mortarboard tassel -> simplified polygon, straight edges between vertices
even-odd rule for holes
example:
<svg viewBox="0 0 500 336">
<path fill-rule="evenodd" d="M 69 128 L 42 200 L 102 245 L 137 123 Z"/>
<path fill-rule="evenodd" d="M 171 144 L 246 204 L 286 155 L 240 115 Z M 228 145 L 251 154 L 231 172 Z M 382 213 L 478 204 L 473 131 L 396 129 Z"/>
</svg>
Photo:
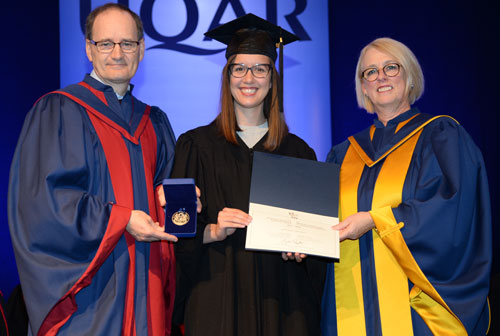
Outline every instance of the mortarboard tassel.
<svg viewBox="0 0 500 336">
<path fill-rule="evenodd" d="M 283 40 L 281 36 L 281 26 L 280 28 L 280 40 L 278 44 L 279 44 L 279 70 L 280 82 L 278 94 L 280 112 L 282 113 L 284 112 L 283 99 L 284 86 L 283 65 Z"/>
</svg>

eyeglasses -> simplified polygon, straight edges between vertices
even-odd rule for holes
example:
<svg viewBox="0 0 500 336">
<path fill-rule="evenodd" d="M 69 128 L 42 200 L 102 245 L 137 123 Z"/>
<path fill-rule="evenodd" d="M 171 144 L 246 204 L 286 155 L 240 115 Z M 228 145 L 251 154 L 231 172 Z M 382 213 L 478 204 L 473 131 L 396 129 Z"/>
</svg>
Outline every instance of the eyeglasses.
<svg viewBox="0 0 500 336">
<path fill-rule="evenodd" d="M 256 64 L 250 68 L 244 64 L 233 63 L 229 65 L 229 71 L 232 76 L 238 78 L 245 77 L 249 69 L 250 69 L 253 76 L 257 78 L 265 78 L 268 74 L 270 72 L 271 66 L 270 64 Z"/>
<path fill-rule="evenodd" d="M 389 77 L 394 77 L 398 75 L 400 71 L 401 65 L 397 63 L 387 63 L 382 69 L 385 75 Z M 363 71 L 361 75 L 366 80 L 370 82 L 377 80 L 379 76 L 379 70 L 376 68 L 368 68 Z"/>
<path fill-rule="evenodd" d="M 102 53 L 111 53 L 114 49 L 115 45 L 119 45 L 121 49 L 124 53 L 132 53 L 136 51 L 140 42 L 138 41 L 127 41 L 115 42 L 107 40 L 101 41 L 96 41 L 90 40 L 91 43 L 96 46 L 98 51 Z"/>
</svg>

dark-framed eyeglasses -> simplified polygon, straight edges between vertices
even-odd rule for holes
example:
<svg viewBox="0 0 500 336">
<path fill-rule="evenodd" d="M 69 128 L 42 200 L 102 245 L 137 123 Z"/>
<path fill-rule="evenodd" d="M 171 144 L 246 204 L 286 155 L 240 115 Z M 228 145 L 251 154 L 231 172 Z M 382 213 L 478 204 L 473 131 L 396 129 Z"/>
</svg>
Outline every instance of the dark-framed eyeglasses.
<svg viewBox="0 0 500 336">
<path fill-rule="evenodd" d="M 102 53 L 111 53 L 114 49 L 115 45 L 119 45 L 121 49 L 124 53 L 132 53 L 137 51 L 140 41 L 129 41 L 125 40 L 120 42 L 114 42 L 109 40 L 105 40 L 99 41 L 89 40 L 92 44 L 96 46 L 97 50 Z"/>
<path fill-rule="evenodd" d="M 229 65 L 229 71 L 232 76 L 238 78 L 245 77 L 249 69 L 250 69 L 253 76 L 257 78 L 266 78 L 269 73 L 271 68 L 271 64 L 256 64 L 251 67 L 247 67 L 245 64 L 233 63 Z"/>
<path fill-rule="evenodd" d="M 398 75 L 400 71 L 401 67 L 401 65 L 397 63 L 389 63 L 382 67 L 382 69 L 384 74 L 389 77 L 394 77 Z M 366 68 L 361 74 L 363 79 L 364 79 L 370 82 L 377 80 L 379 76 L 379 69 L 375 68 Z"/>
</svg>

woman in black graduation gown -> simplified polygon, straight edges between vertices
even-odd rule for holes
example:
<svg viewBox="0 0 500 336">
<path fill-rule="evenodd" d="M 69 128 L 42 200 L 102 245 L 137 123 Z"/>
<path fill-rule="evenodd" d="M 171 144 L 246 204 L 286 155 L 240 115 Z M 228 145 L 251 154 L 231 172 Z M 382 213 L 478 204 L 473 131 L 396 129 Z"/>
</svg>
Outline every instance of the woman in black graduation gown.
<svg viewBox="0 0 500 336">
<path fill-rule="evenodd" d="M 252 160 L 254 150 L 315 160 L 315 153 L 302 139 L 290 133 L 280 111 L 278 91 L 281 84 L 274 63 L 277 54 L 275 44 L 283 36 L 283 44 L 296 40 L 295 36 L 252 14 L 248 14 L 205 34 L 228 45 L 226 53 L 227 63 L 223 70 L 221 105 L 221 112 L 211 124 L 191 130 L 179 137 L 172 177 L 193 177 L 201 191 L 202 211 L 198 217 L 198 230 L 195 239 L 181 239 L 176 247 L 177 269 L 177 291 L 174 321 L 184 323 L 186 335 L 320 335 L 320 305 L 325 268 L 320 260 L 309 257 L 300 262 L 304 256 L 245 250 L 246 226 L 252 225 L 248 210 Z"/>
</svg>

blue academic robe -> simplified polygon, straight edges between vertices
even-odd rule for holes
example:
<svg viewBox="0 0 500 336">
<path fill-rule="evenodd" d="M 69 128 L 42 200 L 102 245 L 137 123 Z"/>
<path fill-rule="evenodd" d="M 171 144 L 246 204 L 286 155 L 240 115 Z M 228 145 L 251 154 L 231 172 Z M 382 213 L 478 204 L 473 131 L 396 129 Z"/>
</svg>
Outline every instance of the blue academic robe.
<svg viewBox="0 0 500 336">
<path fill-rule="evenodd" d="M 136 241 L 125 231 L 132 209 L 144 211 L 160 222 L 162 211 L 157 202 L 155 187 L 170 174 L 173 159 L 175 139 L 166 115 L 156 107 L 149 107 L 128 92 L 120 103 L 112 89 L 87 75 L 82 82 L 48 94 L 39 99 L 27 115 L 12 162 L 9 186 L 9 225 L 32 334 L 91 335 L 109 335 L 130 334 L 147 335 L 168 333 L 170 329 L 169 321 L 173 303 L 174 275 L 174 261 L 172 245 L 166 242 L 144 243 Z"/>
<path fill-rule="evenodd" d="M 350 155 L 363 161 L 359 175 L 359 183 L 352 196 L 357 199 L 357 211 L 370 211 L 377 228 L 363 235 L 358 241 L 341 242 L 341 254 L 339 264 L 329 264 L 323 300 L 322 330 L 324 335 L 400 335 L 404 334 L 425 335 L 439 334 L 452 335 L 485 335 L 489 325 L 489 309 L 487 299 L 492 254 L 490 205 L 486 171 L 481 153 L 464 129 L 450 117 L 441 117 L 431 121 L 431 116 L 412 109 L 392 120 L 384 127 L 377 119 L 374 126 L 355 135 L 332 149 L 327 160 L 341 165 L 341 185 L 351 183 L 348 177 L 354 166 L 345 158 Z M 377 186 L 381 190 L 380 197 L 392 190 L 377 185 L 385 165 L 405 143 L 410 142 L 416 129 L 428 121 L 415 139 L 413 152 L 408 152 L 408 165 L 393 163 L 394 170 L 385 175 L 388 182 L 403 169 L 402 188 L 399 192 L 400 201 L 385 208 L 383 201 L 375 200 L 374 191 Z M 400 310 L 408 309 L 408 329 L 404 331 L 398 326 Z M 343 297 L 357 277 L 359 280 L 358 296 Z M 397 274 L 388 276 L 384 264 L 377 265 L 377 260 L 393 262 Z M 401 309 L 384 304 L 397 299 Z M 357 256 L 348 267 L 341 268 L 353 254 Z M 375 252 L 378 247 L 387 252 L 385 256 L 380 256 Z M 401 298 L 396 299 L 398 287 L 404 289 Z M 341 192 L 340 202 L 349 197 Z M 353 213 L 342 213 L 341 219 Z M 405 283 L 396 284 L 396 277 Z M 358 322 L 349 326 L 354 320 Z"/>
</svg>

